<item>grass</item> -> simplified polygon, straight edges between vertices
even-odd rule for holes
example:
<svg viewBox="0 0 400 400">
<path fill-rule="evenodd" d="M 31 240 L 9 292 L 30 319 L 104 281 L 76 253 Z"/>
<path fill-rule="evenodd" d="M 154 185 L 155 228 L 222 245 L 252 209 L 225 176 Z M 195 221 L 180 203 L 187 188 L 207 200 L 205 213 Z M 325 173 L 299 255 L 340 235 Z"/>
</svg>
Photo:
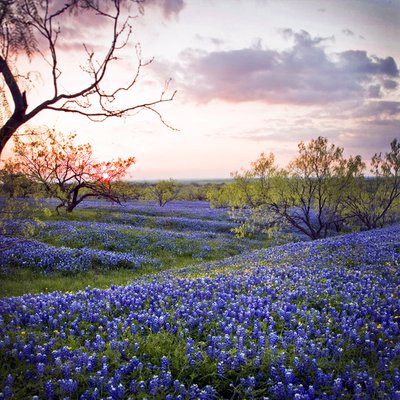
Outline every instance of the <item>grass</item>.
<svg viewBox="0 0 400 400">
<path fill-rule="evenodd" d="M 0 297 L 5 297 L 18 296 L 29 293 L 32 294 L 47 293 L 55 291 L 68 292 L 73 292 L 82 290 L 89 286 L 103 289 L 108 288 L 112 285 L 124 285 L 130 280 L 146 273 L 151 273 L 150 268 L 147 272 L 144 268 L 139 271 L 125 270 L 124 269 L 98 272 L 93 270 L 83 273 L 79 273 L 73 276 L 65 276 L 61 274 L 55 274 L 44 276 L 29 270 L 16 270 L 13 275 L 0 275 L 1 284 L 0 289 Z"/>
<path fill-rule="evenodd" d="M 75 273 L 71 275 L 63 273 L 53 273 L 45 275 L 31 269 L 27 270 L 19 268 L 8 274 L 0 274 L 0 298 L 5 297 L 18 296 L 29 293 L 32 294 L 47 293 L 55 291 L 68 292 L 73 292 L 82 290 L 89 286 L 104 289 L 108 288 L 112 285 L 126 285 L 128 282 L 145 275 L 152 275 L 164 270 L 173 268 L 178 269 L 201 262 L 203 260 L 197 260 L 193 258 L 191 253 L 174 254 L 167 250 L 159 249 L 151 252 L 153 256 L 162 262 L 162 267 L 156 268 L 153 266 L 142 266 L 139 270 L 124 268 L 110 270 L 102 269 L 94 269 L 84 272 Z M 205 259 L 207 261 L 215 261 L 230 255 L 237 254 L 236 250 L 227 248 L 223 255 L 214 250 L 209 253 Z M 54 237 L 45 242 L 57 245 L 57 238 Z"/>
<path fill-rule="evenodd" d="M 70 275 L 66 275 L 61 273 L 55 273 L 47 275 L 42 275 L 32 270 L 16 269 L 13 274 L 0 274 L 0 298 L 5 297 L 20 296 L 24 294 L 29 294 L 49 293 L 54 291 L 67 292 L 74 292 L 85 289 L 89 286 L 101 289 L 106 289 L 111 287 L 111 285 L 124 285 L 133 280 L 143 276 L 156 274 L 163 270 L 171 268 L 182 268 L 195 263 L 191 257 L 181 257 L 170 263 L 164 263 L 164 267 L 160 268 L 148 267 L 142 267 L 137 270 L 124 269 L 112 270 L 91 270 Z"/>
<path fill-rule="evenodd" d="M 237 254 L 241 251 L 235 244 L 225 246 L 221 249 L 217 240 L 210 239 L 203 243 L 177 237 L 170 243 L 160 242 L 157 238 L 150 235 L 148 245 L 145 249 L 147 253 L 162 263 L 162 267 L 144 266 L 137 270 L 127 269 L 108 270 L 95 268 L 86 272 L 82 272 L 72 275 L 61 273 L 41 274 L 32 269 L 28 270 L 18 268 L 9 273 L 0 273 L 0 298 L 5 297 L 20 296 L 24 294 L 34 294 L 47 293 L 55 291 L 66 292 L 73 292 L 84 290 L 87 286 L 106 289 L 113 285 L 125 285 L 131 281 L 145 275 L 153 275 L 162 270 L 173 268 L 178 269 L 204 261 L 214 261 Z M 119 214 L 111 215 L 100 208 L 99 210 L 77 210 L 71 214 L 64 213 L 60 215 L 51 214 L 43 217 L 42 220 L 72 220 L 97 222 L 106 219 L 110 219 Z M 73 248 L 81 248 L 83 243 L 75 242 L 62 235 L 51 234 L 36 238 L 43 242 L 57 247 L 66 246 Z M 129 248 L 123 250 L 143 252 L 143 245 L 137 241 L 144 233 L 138 230 L 124 229 L 122 225 L 119 231 L 128 238 Z M 114 250 L 112 241 L 105 246 L 100 240 L 94 240 L 90 243 L 90 247 L 96 249 Z M 209 250 L 201 258 L 195 256 L 201 253 L 199 249 L 203 244 L 208 244 Z M 261 246 L 268 247 L 273 244 L 266 240 Z M 262 247 L 249 242 L 247 245 L 249 249 L 253 247 Z M 172 244 L 180 251 L 170 248 Z M 30 235 L 35 238 L 35 231 Z M 92 235 L 89 230 L 86 235 Z"/>
</svg>

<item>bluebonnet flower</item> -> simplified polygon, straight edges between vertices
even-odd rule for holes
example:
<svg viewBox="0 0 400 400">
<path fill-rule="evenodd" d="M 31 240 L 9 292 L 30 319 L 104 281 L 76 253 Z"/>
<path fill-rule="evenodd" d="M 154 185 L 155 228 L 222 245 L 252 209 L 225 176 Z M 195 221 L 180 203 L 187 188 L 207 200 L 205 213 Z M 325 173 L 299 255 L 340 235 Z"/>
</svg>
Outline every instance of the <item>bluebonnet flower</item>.
<svg viewBox="0 0 400 400">
<path fill-rule="evenodd" d="M 150 379 L 148 386 L 149 384 L 149 393 L 154 396 L 155 395 L 156 395 L 158 391 L 161 386 L 161 382 L 159 377 L 156 375 Z"/>
<path fill-rule="evenodd" d="M 137 390 L 137 384 L 136 380 L 132 379 L 129 385 L 129 391 L 131 394 L 135 394 Z"/>
<path fill-rule="evenodd" d="M 45 398 L 48 400 L 53 400 L 55 397 L 55 387 L 52 381 L 50 380 L 44 384 L 44 390 Z"/>
<path fill-rule="evenodd" d="M 19 365 L 22 374 L 10 384 L 3 376 L 2 394 L 8 386 L 14 391 L 21 379 L 27 379 L 49 398 L 61 396 L 75 398 L 82 396 L 89 398 L 135 396 L 170 396 L 184 398 L 220 398 L 226 393 L 225 379 L 233 376 L 243 394 L 259 388 L 266 398 L 331 398 L 341 393 L 348 398 L 381 396 L 387 394 L 393 398 L 400 389 L 400 375 L 397 363 L 400 354 L 399 301 L 400 272 L 396 265 L 400 258 L 400 253 L 393 253 L 393 243 L 398 243 L 399 226 L 371 232 L 366 232 L 309 243 L 296 243 L 242 254 L 225 260 L 197 265 L 180 270 L 170 270 L 132 282 L 124 287 L 114 286 L 107 290 L 89 289 L 76 293 L 53 293 L 0 299 L 0 338 L 1 358 Z M 196 366 L 202 363 L 214 366 L 213 387 L 206 388 L 193 378 L 187 380 L 184 374 L 176 376 L 175 354 L 148 356 L 146 339 L 150 334 L 156 338 L 165 334 L 175 338 L 183 346 L 186 374 L 196 377 Z M 337 363 L 338 368 L 332 368 L 332 363 Z"/>
<path fill-rule="evenodd" d="M 163 371 L 167 371 L 169 364 L 169 362 L 168 357 L 164 356 L 161 359 L 161 370 Z"/>
<path fill-rule="evenodd" d="M 78 383 L 76 380 L 70 379 L 60 379 L 58 382 L 60 388 L 63 392 L 68 393 L 72 393 L 76 392 L 78 387 Z"/>
</svg>

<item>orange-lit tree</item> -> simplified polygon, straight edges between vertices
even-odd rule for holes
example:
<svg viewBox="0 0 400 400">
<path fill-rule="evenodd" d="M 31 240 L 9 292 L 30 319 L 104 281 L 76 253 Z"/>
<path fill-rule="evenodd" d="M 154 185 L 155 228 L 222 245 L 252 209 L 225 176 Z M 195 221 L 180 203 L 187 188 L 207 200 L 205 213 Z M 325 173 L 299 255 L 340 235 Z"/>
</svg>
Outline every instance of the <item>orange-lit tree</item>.
<svg viewBox="0 0 400 400">
<path fill-rule="evenodd" d="M 118 74 L 112 67 L 123 59 L 122 50 L 128 46 L 132 31 L 132 13 L 143 12 L 143 0 L 67 0 L 63 1 L 43 0 L 0 0 L 0 156 L 6 144 L 18 129 L 44 110 L 78 114 L 99 121 L 112 117 L 122 117 L 146 109 L 156 113 L 163 123 L 167 125 L 155 106 L 161 103 L 171 101 L 175 93 L 167 93 L 168 84 L 153 97 L 146 99 L 134 97 L 132 91 L 138 81 L 141 69 L 152 61 L 142 61 L 140 46 L 136 45 L 137 63 L 125 82 L 118 79 Z M 50 83 L 51 91 L 44 94 L 42 99 L 34 101 L 29 93 L 39 81 L 34 78 L 34 67 L 23 70 L 27 60 L 37 59 L 43 58 L 48 68 L 41 76 L 41 80 Z M 77 67 L 82 69 L 79 84 L 74 80 L 65 79 L 66 73 L 70 67 L 61 56 L 61 49 L 75 45 L 74 58 Z M 89 30 L 90 26 L 101 27 L 102 37 L 100 49 L 98 43 L 93 42 L 93 36 Z M 81 21 L 86 16 L 90 24 Z"/>
<path fill-rule="evenodd" d="M 42 185 L 49 196 L 57 199 L 61 202 L 57 206 L 57 213 L 61 207 L 71 213 L 75 207 L 87 198 L 104 198 L 116 202 L 120 201 L 118 196 L 113 190 L 113 184 L 127 173 L 127 169 L 136 161 L 132 156 L 125 160 L 119 159 L 106 162 L 99 162 L 94 158 L 91 144 L 74 145 L 75 134 L 65 135 L 59 134 L 48 128 L 44 128 L 38 131 L 28 131 L 22 136 L 18 135 L 14 137 L 14 156 L 12 161 L 14 169 L 33 181 Z"/>
</svg>

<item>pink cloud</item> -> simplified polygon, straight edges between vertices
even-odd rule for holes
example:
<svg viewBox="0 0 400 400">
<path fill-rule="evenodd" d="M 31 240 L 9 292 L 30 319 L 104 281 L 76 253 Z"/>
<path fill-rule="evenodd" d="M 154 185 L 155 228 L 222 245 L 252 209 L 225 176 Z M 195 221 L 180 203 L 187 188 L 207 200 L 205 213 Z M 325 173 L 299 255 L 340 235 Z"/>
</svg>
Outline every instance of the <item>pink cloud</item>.
<svg viewBox="0 0 400 400">
<path fill-rule="evenodd" d="M 309 105 L 327 104 L 348 100 L 349 97 L 363 99 L 381 92 L 381 88 L 387 91 L 395 90 L 399 78 L 399 70 L 395 60 L 391 57 L 382 58 L 369 55 L 364 51 L 352 50 L 330 55 L 322 45 L 327 38 L 313 38 L 306 32 L 295 33 L 286 29 L 283 34 L 293 40 L 293 45 L 288 49 L 280 51 L 257 47 L 225 51 L 201 52 L 193 50 L 188 50 L 182 54 L 183 63 L 175 68 L 182 76 L 182 84 L 192 98 L 200 102 L 206 102 L 216 99 L 232 102 L 258 101 L 276 104 L 283 103 Z"/>
</svg>

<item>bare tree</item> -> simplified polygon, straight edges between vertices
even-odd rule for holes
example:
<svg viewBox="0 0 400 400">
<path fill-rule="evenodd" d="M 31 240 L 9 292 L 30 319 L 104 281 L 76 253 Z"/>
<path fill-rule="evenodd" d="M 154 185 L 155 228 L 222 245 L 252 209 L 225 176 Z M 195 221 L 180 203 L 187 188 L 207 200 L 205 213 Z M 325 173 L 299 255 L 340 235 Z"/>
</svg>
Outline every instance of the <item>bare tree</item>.
<svg viewBox="0 0 400 400">
<path fill-rule="evenodd" d="M 136 46 L 137 66 L 126 85 L 110 88 L 111 65 L 118 61 L 121 50 L 126 48 L 131 38 L 132 30 L 130 8 L 134 5 L 138 6 L 138 11 L 142 12 L 142 0 L 133 1 L 113 0 L 67 0 L 63 1 L 45 0 L 1 0 L 0 7 L 0 101 L 3 105 L 0 115 L 0 155 L 6 144 L 17 129 L 45 110 L 49 110 L 82 115 L 96 121 L 101 121 L 110 117 L 121 117 L 146 109 L 156 113 L 163 123 L 168 126 L 155 106 L 173 100 L 175 92 L 169 93 L 167 82 L 159 97 L 142 102 L 121 105 L 117 100 L 123 95 L 129 93 L 137 82 L 142 68 L 150 63 L 142 60 L 139 44 Z M 65 22 L 68 18 L 76 20 L 85 13 L 89 14 L 99 25 L 109 30 L 109 38 L 108 47 L 104 53 L 100 54 L 91 50 L 91 44 L 82 42 L 85 52 L 85 60 L 80 60 L 80 64 L 88 79 L 80 88 L 65 88 L 66 83 L 61 81 L 62 71 L 60 60 L 60 42 L 67 40 L 62 34 Z M 21 76 L 18 71 L 18 62 L 26 56 L 31 60 L 40 55 L 48 65 L 52 89 L 52 93 L 38 104 L 30 104 L 29 94 L 25 86 L 32 76 Z M 85 26 L 78 26 L 75 32 L 85 32 Z"/>
</svg>

